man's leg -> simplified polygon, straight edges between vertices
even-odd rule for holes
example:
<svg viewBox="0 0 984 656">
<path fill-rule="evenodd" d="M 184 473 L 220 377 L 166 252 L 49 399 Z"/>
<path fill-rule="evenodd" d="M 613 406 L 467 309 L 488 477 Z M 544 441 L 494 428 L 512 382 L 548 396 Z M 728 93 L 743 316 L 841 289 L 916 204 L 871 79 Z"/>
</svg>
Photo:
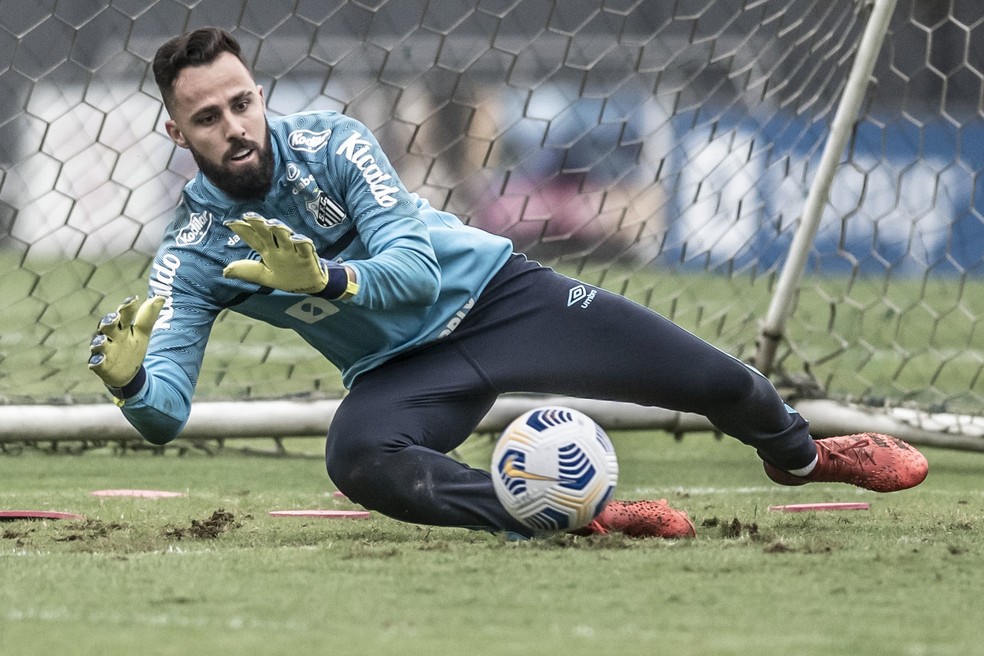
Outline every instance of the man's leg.
<svg viewBox="0 0 984 656">
<path fill-rule="evenodd" d="M 531 532 L 508 515 L 496 498 L 489 473 L 466 466 L 445 455 L 466 440 L 500 393 L 524 391 L 626 401 L 705 415 L 724 432 L 756 448 L 763 458 L 786 471 L 814 463 L 818 452 L 805 421 L 782 401 L 768 380 L 745 365 L 656 314 L 621 297 L 580 284 L 541 267 L 513 259 L 495 279 L 451 337 L 401 357 L 359 377 L 331 423 L 326 450 L 328 473 L 339 488 L 355 501 L 394 518 L 417 523 L 511 532 L 528 537 Z M 835 478 L 864 486 L 864 472 L 860 481 Z"/>
<path fill-rule="evenodd" d="M 533 533 L 510 516 L 497 500 L 489 472 L 472 468 L 446 455 L 468 438 L 494 402 L 496 395 L 451 342 L 442 342 L 385 364 L 359 377 L 332 420 L 326 445 L 326 462 L 328 474 L 341 491 L 357 503 L 396 519 L 414 523 L 509 532 L 528 537 Z"/>
<path fill-rule="evenodd" d="M 607 398 L 705 415 L 718 429 L 755 448 L 766 464 L 766 473 L 777 482 L 789 485 L 812 481 L 842 482 L 881 492 L 900 490 L 920 484 L 929 470 L 924 456 L 902 441 L 885 435 L 861 434 L 813 441 L 806 421 L 783 401 L 766 377 L 657 314 L 622 297 L 573 281 L 549 270 L 512 262 L 508 266 L 512 275 L 497 277 L 475 311 L 478 316 L 460 335 L 462 346 L 498 391 L 534 391 L 592 398 Z M 486 324 L 502 326 L 496 331 L 481 331 Z"/>
<path fill-rule="evenodd" d="M 505 274 L 496 278 L 454 335 L 477 368 L 498 392 L 538 392 L 631 402 L 706 415 L 718 429 L 757 449 L 764 457 L 780 467 L 793 469 L 809 464 L 817 453 L 806 420 L 784 403 L 770 382 L 758 372 L 652 311 L 615 294 L 576 282 L 545 268 L 513 260 L 507 267 Z"/>
</svg>

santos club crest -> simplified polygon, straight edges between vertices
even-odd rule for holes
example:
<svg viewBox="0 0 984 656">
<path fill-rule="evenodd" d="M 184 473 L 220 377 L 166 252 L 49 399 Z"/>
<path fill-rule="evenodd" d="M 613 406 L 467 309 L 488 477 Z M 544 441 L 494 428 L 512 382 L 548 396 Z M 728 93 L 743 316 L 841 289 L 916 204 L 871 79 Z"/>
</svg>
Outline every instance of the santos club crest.
<svg viewBox="0 0 984 656">
<path fill-rule="evenodd" d="M 338 204 L 322 191 L 318 190 L 318 194 L 313 198 L 305 203 L 306 208 L 314 217 L 318 225 L 325 228 L 329 228 L 342 222 L 346 217 L 344 210 Z"/>
</svg>

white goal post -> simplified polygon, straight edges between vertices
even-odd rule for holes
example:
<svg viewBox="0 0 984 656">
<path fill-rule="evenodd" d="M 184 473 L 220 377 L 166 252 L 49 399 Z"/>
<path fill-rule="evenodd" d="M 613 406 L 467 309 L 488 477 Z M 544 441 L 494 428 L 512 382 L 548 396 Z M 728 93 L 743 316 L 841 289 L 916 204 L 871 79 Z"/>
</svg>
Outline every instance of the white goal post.
<svg viewBox="0 0 984 656">
<path fill-rule="evenodd" d="M 984 416 L 932 414 L 910 409 L 895 408 L 873 413 L 870 408 L 855 408 L 828 400 L 801 400 L 795 409 L 811 419 L 811 433 L 818 438 L 841 435 L 862 430 L 895 435 L 912 443 L 961 450 L 981 450 L 984 439 Z M 310 437 L 325 434 L 338 406 L 339 400 L 303 401 L 271 400 L 244 404 L 240 402 L 204 402 L 195 405 L 181 439 L 186 440 Z M 66 406 L 0 406 L 0 424 L 6 429 L 0 436 L 0 450 L 6 445 L 36 444 L 66 440 L 96 443 L 140 443 L 142 438 L 113 405 L 102 404 Z M 699 432 L 714 432 L 714 428 L 703 416 L 617 402 L 554 396 L 502 396 L 477 427 L 476 432 L 498 434 L 516 417 L 529 410 L 548 405 L 561 405 L 579 410 L 592 417 L 607 430 L 662 430 L 674 435 Z"/>
<path fill-rule="evenodd" d="M 772 371 L 776 350 L 783 337 L 787 318 L 794 306 L 794 298 L 803 276 L 841 158 L 859 113 L 870 79 L 896 4 L 896 0 L 873 0 L 874 8 L 866 26 L 842 96 L 830 126 L 830 135 L 825 145 L 815 178 L 810 186 L 801 217 L 759 334 L 758 347 L 754 362 L 759 371 L 766 375 Z"/>
<path fill-rule="evenodd" d="M 0 179 L 0 445 L 54 440 L 127 441 L 138 438 L 84 366 L 88 341 L 99 317 L 128 295 L 144 292 L 156 240 L 195 164 L 162 131 L 165 115 L 148 69 L 154 50 L 167 36 L 202 24 L 218 24 L 240 38 L 274 115 L 310 109 L 338 109 L 372 127 L 409 188 L 474 225 L 510 236 L 518 248 L 559 269 L 649 306 L 769 375 L 819 436 L 866 431 L 890 432 L 917 444 L 984 451 L 984 7 L 973 0 L 680 0 L 670 3 L 587 0 L 516 2 L 393 0 L 370 3 L 270 3 L 259 0 L 214 0 L 207 3 L 149 1 L 141 11 L 107 3 L 28 3 L 0 20 Z M 215 324 L 185 439 L 323 435 L 343 392 L 338 375 L 299 339 L 229 313 Z M 507 395 L 478 428 L 491 433 L 536 404 L 561 403 L 583 410 L 608 429 L 660 429 L 676 434 L 711 430 L 702 417 L 606 402 Z"/>
</svg>

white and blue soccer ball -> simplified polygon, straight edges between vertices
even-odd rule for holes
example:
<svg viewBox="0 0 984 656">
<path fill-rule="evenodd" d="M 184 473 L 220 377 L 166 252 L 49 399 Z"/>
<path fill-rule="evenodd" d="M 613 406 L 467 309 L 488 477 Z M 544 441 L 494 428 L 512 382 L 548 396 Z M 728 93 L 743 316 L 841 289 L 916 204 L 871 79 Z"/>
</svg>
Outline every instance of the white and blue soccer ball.
<svg viewBox="0 0 984 656">
<path fill-rule="evenodd" d="M 587 524 L 598 515 L 614 494 L 618 476 L 618 467 L 614 446 L 605 431 L 586 415 L 576 410 L 564 407 L 544 407 L 529 411 L 512 421 L 499 438 L 493 451 L 491 468 L 495 492 L 500 502 L 513 517 L 539 534 L 574 530 Z"/>
</svg>

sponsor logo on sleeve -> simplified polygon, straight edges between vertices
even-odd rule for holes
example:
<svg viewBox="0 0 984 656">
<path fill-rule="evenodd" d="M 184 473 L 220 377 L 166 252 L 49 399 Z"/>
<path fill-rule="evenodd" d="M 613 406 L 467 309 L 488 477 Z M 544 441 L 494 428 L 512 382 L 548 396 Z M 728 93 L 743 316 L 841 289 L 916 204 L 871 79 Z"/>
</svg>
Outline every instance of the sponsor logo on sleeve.
<svg viewBox="0 0 984 656">
<path fill-rule="evenodd" d="M 331 134 L 330 128 L 320 132 L 303 129 L 299 129 L 291 132 L 288 136 L 288 146 L 295 151 L 302 151 L 310 153 L 315 153 L 325 147 Z"/>
<path fill-rule="evenodd" d="M 175 242 L 177 246 L 185 247 L 199 244 L 205 237 L 212 223 L 212 215 L 209 211 L 200 213 L 191 213 L 188 222 L 184 227 L 180 229 L 175 238 Z"/>
<path fill-rule="evenodd" d="M 335 152 L 336 155 L 341 155 L 356 166 L 369 186 L 371 193 L 379 206 L 386 208 L 396 205 L 397 201 L 395 196 L 399 191 L 399 187 L 386 184 L 387 181 L 392 180 L 392 176 L 380 168 L 372 151 L 372 144 L 364 138 L 362 134 L 353 130 L 350 135 Z"/>
<path fill-rule="evenodd" d="M 165 253 L 161 258 L 153 263 L 149 285 L 154 294 L 165 297 L 165 302 L 153 329 L 169 329 L 174 314 L 173 301 L 173 284 L 177 276 L 177 272 L 181 264 L 181 259 L 172 253 Z"/>
</svg>

